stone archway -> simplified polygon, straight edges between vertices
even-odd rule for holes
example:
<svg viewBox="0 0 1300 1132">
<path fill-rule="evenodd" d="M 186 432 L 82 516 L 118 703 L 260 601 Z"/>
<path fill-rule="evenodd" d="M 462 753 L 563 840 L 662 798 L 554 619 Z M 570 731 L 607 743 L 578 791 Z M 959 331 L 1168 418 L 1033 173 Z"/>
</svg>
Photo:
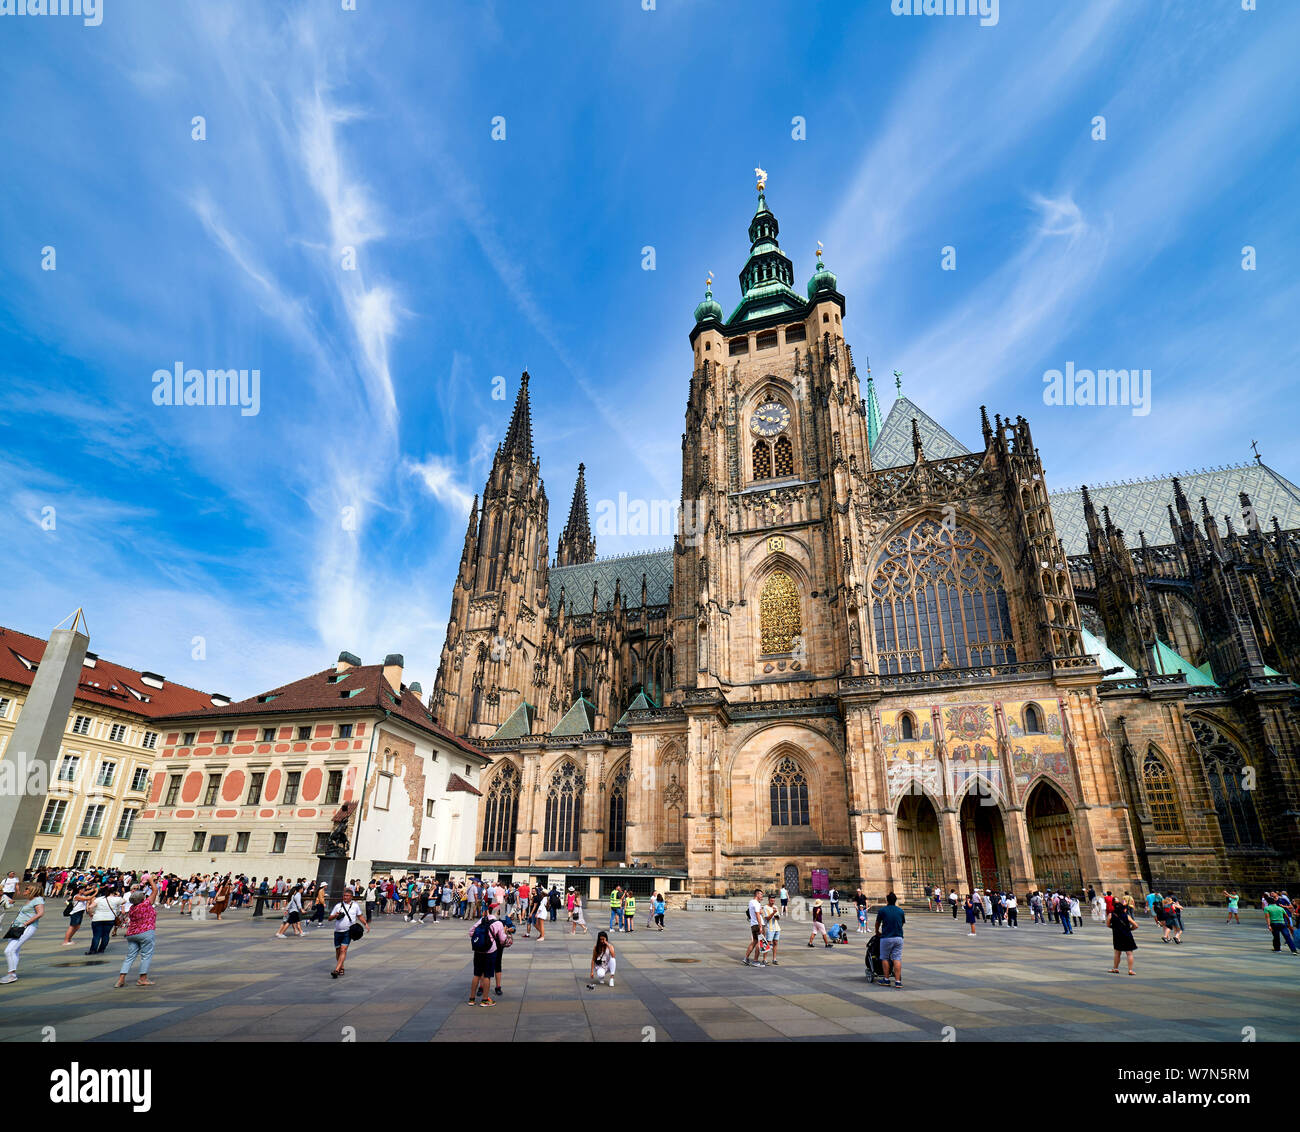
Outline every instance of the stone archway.
<svg viewBox="0 0 1300 1132">
<path fill-rule="evenodd" d="M 1045 780 L 1039 779 L 1028 798 L 1026 808 L 1026 819 L 1035 885 L 1041 890 L 1078 891 L 1082 884 L 1082 876 L 1072 814 L 1062 794 Z"/>
<path fill-rule="evenodd" d="M 966 795 L 960 810 L 960 827 L 967 882 L 972 891 L 1009 889 L 1012 884 L 1005 829 L 1000 810 L 988 793 L 972 791 Z"/>
<path fill-rule="evenodd" d="M 923 898 L 930 887 L 943 884 L 943 858 L 937 810 L 929 798 L 922 793 L 906 794 L 899 803 L 897 818 L 899 858 L 894 881 L 895 889 L 902 898 Z"/>
</svg>

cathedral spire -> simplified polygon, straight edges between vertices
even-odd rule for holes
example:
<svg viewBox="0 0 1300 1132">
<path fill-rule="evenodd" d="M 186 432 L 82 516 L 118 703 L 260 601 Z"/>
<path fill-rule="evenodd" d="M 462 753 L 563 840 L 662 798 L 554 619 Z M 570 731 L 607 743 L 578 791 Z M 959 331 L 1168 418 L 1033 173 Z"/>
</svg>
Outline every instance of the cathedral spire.
<svg viewBox="0 0 1300 1132">
<path fill-rule="evenodd" d="M 868 358 L 867 365 L 867 411 L 868 445 L 869 449 L 874 446 L 882 427 L 881 413 Z"/>
<path fill-rule="evenodd" d="M 506 436 L 500 448 L 505 454 L 518 455 L 529 460 L 533 460 L 533 450 L 531 424 L 531 414 L 528 387 L 530 376 L 525 369 L 522 375 L 519 389 Z"/>
<path fill-rule="evenodd" d="M 590 528 L 585 479 L 585 464 L 580 463 L 567 523 L 561 533 L 557 548 L 556 566 L 564 566 L 592 562 L 595 557 L 595 541 Z"/>
</svg>

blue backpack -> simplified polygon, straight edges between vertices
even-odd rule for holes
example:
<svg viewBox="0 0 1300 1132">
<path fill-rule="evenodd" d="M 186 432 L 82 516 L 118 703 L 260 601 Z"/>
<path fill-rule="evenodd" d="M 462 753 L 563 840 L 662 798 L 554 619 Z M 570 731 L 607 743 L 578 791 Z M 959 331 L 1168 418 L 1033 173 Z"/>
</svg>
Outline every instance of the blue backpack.
<svg viewBox="0 0 1300 1132">
<path fill-rule="evenodd" d="M 491 950 L 493 942 L 489 917 L 485 916 L 475 925 L 470 938 L 472 950 L 477 953 L 485 953 Z"/>
</svg>

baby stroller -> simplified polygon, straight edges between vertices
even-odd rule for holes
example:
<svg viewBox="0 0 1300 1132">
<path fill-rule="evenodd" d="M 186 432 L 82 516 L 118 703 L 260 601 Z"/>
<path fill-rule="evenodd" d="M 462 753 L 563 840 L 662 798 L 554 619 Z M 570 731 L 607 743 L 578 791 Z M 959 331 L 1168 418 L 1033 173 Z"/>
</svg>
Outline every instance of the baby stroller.
<svg viewBox="0 0 1300 1132">
<path fill-rule="evenodd" d="M 889 979 L 884 975 L 880 953 L 881 935 L 873 934 L 869 939 L 866 950 L 865 959 L 866 976 L 871 984 L 878 982 L 888 985 Z"/>
</svg>

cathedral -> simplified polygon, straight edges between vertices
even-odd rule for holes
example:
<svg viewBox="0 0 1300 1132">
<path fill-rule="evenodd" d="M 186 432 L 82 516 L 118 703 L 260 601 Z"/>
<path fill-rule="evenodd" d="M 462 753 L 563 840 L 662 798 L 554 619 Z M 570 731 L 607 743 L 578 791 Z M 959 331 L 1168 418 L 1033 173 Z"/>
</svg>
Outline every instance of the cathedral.
<svg viewBox="0 0 1300 1132">
<path fill-rule="evenodd" d="M 1224 889 L 1300 882 L 1300 790 L 1295 673 L 1300 672 L 1300 489 L 1263 463 L 1051 493 L 1028 420 L 982 413 L 972 450 L 901 392 L 884 420 L 869 367 L 864 388 L 842 328 L 846 300 L 822 258 L 801 294 L 760 180 L 738 304 L 728 317 L 708 286 L 695 311 L 682 447 L 682 504 L 674 546 L 661 552 L 597 558 L 581 463 L 566 522 L 550 557 L 548 501 L 533 447 L 528 373 L 465 536 L 430 713 L 488 754 L 474 863 L 484 871 L 673 877 L 675 891 L 716 898 L 775 883 L 803 893 L 825 884 L 917 897 L 926 886 L 1176 891 L 1185 901 L 1216 901 Z"/>
</svg>

